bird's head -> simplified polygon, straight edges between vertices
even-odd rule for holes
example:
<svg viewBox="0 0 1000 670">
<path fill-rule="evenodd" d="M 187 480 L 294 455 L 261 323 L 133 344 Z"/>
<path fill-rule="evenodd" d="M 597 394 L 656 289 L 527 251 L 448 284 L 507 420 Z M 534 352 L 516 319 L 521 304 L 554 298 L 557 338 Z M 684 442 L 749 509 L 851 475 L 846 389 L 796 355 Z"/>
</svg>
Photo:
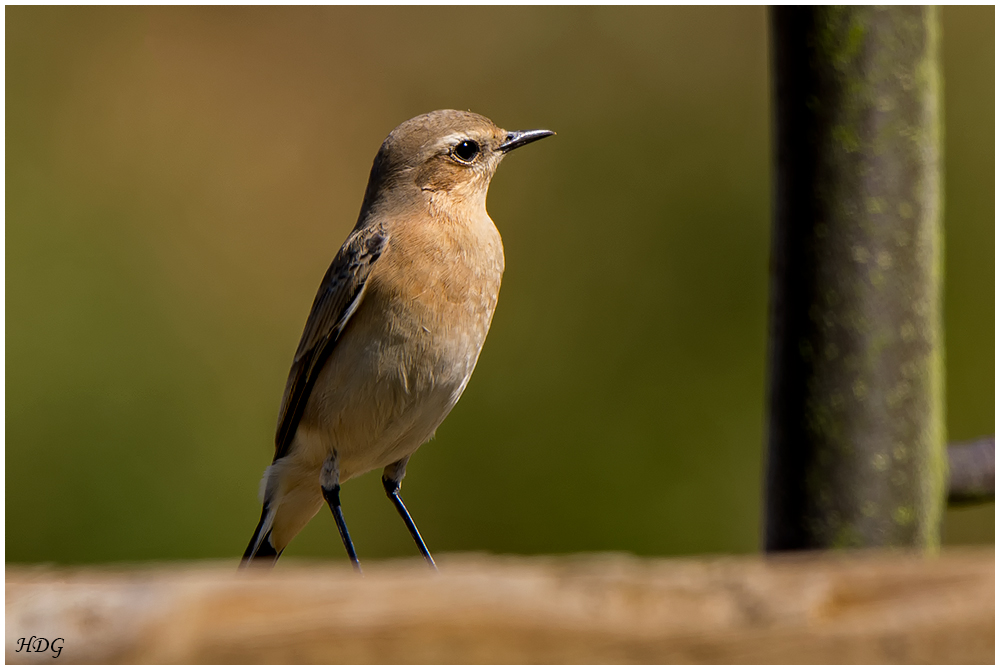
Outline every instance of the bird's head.
<svg viewBox="0 0 1000 670">
<path fill-rule="evenodd" d="M 498 127 L 489 118 L 470 112 L 451 110 L 438 110 L 407 120 L 395 128 L 384 141 L 375 159 L 365 197 L 366 207 L 394 191 L 399 197 L 405 195 L 472 204 L 484 204 L 488 186 L 501 160 L 509 151 L 555 133 L 548 130 L 508 131 Z"/>
</svg>

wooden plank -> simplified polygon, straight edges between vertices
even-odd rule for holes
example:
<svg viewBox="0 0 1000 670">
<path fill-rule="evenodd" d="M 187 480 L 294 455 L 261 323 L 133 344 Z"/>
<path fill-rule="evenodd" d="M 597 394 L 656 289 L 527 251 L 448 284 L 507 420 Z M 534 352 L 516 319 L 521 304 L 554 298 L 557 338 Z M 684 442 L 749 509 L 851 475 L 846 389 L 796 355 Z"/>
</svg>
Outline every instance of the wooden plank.
<svg viewBox="0 0 1000 670">
<path fill-rule="evenodd" d="M 888 552 L 871 552 L 687 559 L 643 559 L 614 555 L 537 558 L 442 555 L 437 576 L 416 561 L 368 562 L 364 578 L 355 576 L 348 567 L 287 562 L 273 571 L 236 572 L 235 563 L 72 569 L 6 567 L 6 662 L 11 663 L 973 663 L 994 662 L 994 554 L 992 549 L 950 550 L 935 558 Z M 59 659 L 50 652 L 17 652 L 17 639 L 32 636 L 64 639 Z"/>
</svg>

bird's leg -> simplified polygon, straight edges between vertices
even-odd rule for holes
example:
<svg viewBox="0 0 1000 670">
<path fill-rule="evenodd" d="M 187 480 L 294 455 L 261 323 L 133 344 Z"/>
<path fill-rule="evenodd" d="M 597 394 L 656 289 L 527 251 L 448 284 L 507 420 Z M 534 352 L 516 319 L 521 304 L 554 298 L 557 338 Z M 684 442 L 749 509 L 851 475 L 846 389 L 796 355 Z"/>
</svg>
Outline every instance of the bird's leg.
<svg viewBox="0 0 1000 670">
<path fill-rule="evenodd" d="M 340 498 L 339 469 L 336 451 L 325 460 L 320 477 L 320 484 L 323 495 L 333 514 L 345 548 L 355 570 L 360 574 L 362 573 L 356 552 L 352 541 L 342 512 Z"/>
<path fill-rule="evenodd" d="M 382 484 L 387 495 L 393 503 L 397 511 L 403 520 L 418 549 L 430 567 L 436 571 L 437 567 L 409 513 L 400 497 L 399 492 L 408 457 L 386 467 L 382 477 Z"/>
</svg>

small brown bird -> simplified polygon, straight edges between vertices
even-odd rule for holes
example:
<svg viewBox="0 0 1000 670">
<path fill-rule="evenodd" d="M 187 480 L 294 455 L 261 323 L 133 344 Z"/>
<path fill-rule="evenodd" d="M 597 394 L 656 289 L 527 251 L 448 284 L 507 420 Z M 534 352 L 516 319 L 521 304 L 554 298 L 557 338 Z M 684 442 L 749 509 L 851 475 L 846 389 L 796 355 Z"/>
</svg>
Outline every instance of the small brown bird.
<svg viewBox="0 0 1000 670">
<path fill-rule="evenodd" d="M 289 373 L 278 420 L 275 455 L 261 482 L 262 515 L 242 561 L 272 563 L 327 500 L 351 562 L 361 570 L 342 514 L 339 493 L 342 482 L 377 468 L 383 468 L 382 484 L 427 562 L 434 563 L 398 493 L 409 457 L 431 437 L 463 393 L 479 357 L 496 305 L 505 263 L 501 238 L 486 210 L 487 187 L 503 157 L 511 150 L 555 133 L 549 130 L 505 131 L 476 113 L 442 109 L 408 120 L 389 133 L 374 160 L 358 221 L 327 271 L 315 299 Z"/>
</svg>

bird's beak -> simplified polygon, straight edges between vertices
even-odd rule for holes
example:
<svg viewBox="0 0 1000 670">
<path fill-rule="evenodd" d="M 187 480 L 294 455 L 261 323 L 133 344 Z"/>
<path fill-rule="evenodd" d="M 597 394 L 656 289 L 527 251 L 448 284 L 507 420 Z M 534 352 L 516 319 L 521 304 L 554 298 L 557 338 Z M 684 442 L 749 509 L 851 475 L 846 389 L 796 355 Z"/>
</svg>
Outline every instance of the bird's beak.
<svg viewBox="0 0 1000 670">
<path fill-rule="evenodd" d="M 512 131 L 508 132 L 505 140 L 498 148 L 502 153 L 506 153 L 512 150 L 530 143 L 556 134 L 554 131 L 538 129 L 540 130 Z"/>
</svg>

